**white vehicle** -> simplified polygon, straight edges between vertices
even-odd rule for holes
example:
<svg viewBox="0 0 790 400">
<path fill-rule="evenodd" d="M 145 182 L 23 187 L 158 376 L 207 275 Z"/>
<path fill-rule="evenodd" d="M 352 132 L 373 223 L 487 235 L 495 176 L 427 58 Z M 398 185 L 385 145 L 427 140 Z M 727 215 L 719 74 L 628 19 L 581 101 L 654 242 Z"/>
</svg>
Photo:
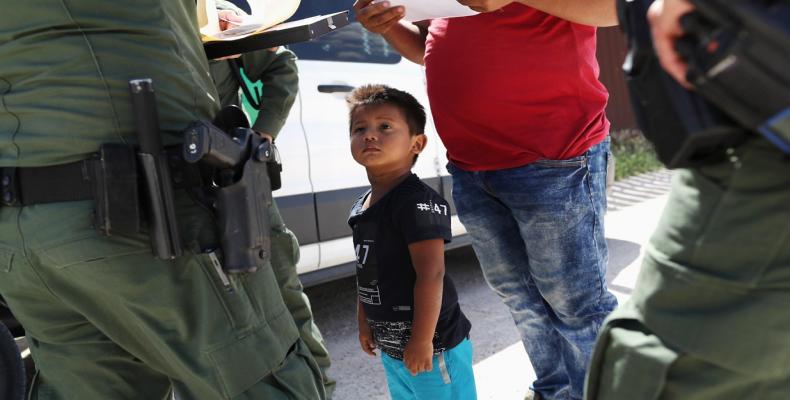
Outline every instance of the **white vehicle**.
<svg viewBox="0 0 790 400">
<path fill-rule="evenodd" d="M 282 187 L 274 195 L 287 226 L 297 234 L 301 247 L 301 257 L 297 268 L 305 285 L 311 285 L 354 273 L 355 257 L 347 219 L 350 205 L 368 186 L 365 170 L 352 159 L 349 148 L 348 112 L 345 97 L 353 88 L 370 83 L 382 83 L 411 93 L 425 106 L 428 117 L 426 132 L 429 143 L 412 170 L 425 182 L 452 203 L 450 178 L 446 170 L 446 151 L 436 133 L 429 109 L 422 67 L 403 58 L 389 46 L 383 38 L 366 30 L 349 15 L 351 24 L 315 41 L 288 46 L 297 54 L 300 80 L 299 95 L 277 142 L 283 164 Z M 294 19 L 346 10 L 352 3 L 347 0 L 302 1 Z M 463 226 L 453 215 L 453 247 L 468 244 Z"/>
</svg>

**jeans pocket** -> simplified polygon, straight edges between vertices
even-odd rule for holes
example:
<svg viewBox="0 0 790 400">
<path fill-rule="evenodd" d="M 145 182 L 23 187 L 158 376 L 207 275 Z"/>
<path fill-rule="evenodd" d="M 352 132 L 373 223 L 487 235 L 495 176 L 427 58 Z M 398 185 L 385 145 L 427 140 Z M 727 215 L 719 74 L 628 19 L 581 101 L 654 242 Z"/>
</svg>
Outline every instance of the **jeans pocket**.
<svg viewBox="0 0 790 400">
<path fill-rule="evenodd" d="M 559 159 L 541 159 L 534 162 L 534 165 L 538 167 L 549 168 L 579 168 L 586 167 L 588 158 L 586 154 L 568 159 L 557 160 Z"/>
</svg>

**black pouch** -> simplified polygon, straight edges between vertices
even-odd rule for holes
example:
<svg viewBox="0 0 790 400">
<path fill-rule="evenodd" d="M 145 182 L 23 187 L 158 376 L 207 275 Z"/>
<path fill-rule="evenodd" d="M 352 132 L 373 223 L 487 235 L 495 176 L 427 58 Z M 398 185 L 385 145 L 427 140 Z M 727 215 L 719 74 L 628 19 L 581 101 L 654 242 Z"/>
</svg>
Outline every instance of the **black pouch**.
<svg viewBox="0 0 790 400">
<path fill-rule="evenodd" d="M 267 171 L 270 182 L 271 190 L 275 191 L 281 188 L 281 178 L 282 166 L 278 149 L 273 142 L 263 141 L 257 150 L 261 161 L 266 163 Z"/>
<path fill-rule="evenodd" d="M 97 158 L 90 163 L 95 202 L 94 225 L 99 232 L 108 236 L 138 233 L 140 229 L 140 214 L 136 155 L 134 149 L 130 146 L 118 144 L 105 144 L 100 147 L 100 151 Z"/>
</svg>

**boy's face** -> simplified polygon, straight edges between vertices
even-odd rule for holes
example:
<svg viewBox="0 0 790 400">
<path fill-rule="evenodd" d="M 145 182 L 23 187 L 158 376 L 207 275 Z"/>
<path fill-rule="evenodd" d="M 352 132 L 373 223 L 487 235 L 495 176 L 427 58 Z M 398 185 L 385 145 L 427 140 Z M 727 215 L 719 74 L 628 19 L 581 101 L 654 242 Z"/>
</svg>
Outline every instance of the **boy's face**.
<svg viewBox="0 0 790 400">
<path fill-rule="evenodd" d="M 404 114 L 398 107 L 388 104 L 358 106 L 351 115 L 351 130 L 350 134 L 352 155 L 355 161 L 364 166 L 371 172 L 382 172 L 393 171 L 400 168 L 411 169 L 413 158 L 423 150 L 427 139 L 424 134 L 411 135 L 409 127 Z"/>
</svg>

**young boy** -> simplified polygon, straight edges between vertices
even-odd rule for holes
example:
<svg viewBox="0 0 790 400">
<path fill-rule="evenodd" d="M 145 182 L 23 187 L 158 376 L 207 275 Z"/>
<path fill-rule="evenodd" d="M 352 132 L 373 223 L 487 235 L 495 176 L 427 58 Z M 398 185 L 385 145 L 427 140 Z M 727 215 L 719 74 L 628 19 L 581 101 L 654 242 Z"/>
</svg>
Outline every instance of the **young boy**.
<svg viewBox="0 0 790 400">
<path fill-rule="evenodd" d="M 372 188 L 353 204 L 349 219 L 358 261 L 357 268 L 359 338 L 363 351 L 374 356 L 374 349 L 380 348 L 392 399 L 439 400 L 477 399 L 472 367 L 472 348 L 468 336 L 471 325 L 460 309 L 456 291 L 452 282 L 444 273 L 444 244 L 452 239 L 448 203 L 410 171 L 428 138 L 423 134 L 426 121 L 425 111 L 416 99 L 407 93 L 382 85 L 369 85 L 357 89 L 349 95 L 351 152 L 355 160 L 365 167 Z"/>
</svg>

